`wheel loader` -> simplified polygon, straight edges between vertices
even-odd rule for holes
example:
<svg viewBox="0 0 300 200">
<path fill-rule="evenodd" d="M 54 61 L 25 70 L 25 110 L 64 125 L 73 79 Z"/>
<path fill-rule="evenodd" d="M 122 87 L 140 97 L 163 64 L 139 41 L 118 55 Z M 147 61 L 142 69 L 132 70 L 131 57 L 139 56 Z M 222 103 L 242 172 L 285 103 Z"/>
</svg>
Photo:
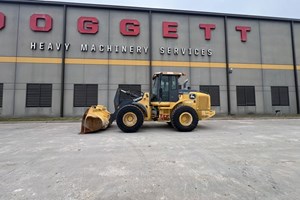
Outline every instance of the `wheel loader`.
<svg viewBox="0 0 300 200">
<path fill-rule="evenodd" d="M 144 121 L 155 121 L 166 122 L 177 130 L 179 131 L 186 132 L 194 130 L 197 126 L 199 120 L 207 119 L 215 115 L 215 111 L 211 109 L 210 95 L 196 91 L 189 90 L 185 85 L 183 89 L 179 89 L 179 78 L 186 75 L 184 73 L 170 72 L 158 72 L 153 75 L 153 82 L 152 93 L 144 92 L 138 94 L 120 89 L 117 89 L 114 101 L 115 112 L 111 114 L 103 105 L 92 106 L 86 110 L 82 118 L 81 133 L 85 133 L 94 132 L 108 128 L 115 119 L 118 126 L 123 132 L 137 132 L 143 124 Z M 120 96 L 122 92 L 132 98 L 130 98 L 121 100 Z"/>
</svg>

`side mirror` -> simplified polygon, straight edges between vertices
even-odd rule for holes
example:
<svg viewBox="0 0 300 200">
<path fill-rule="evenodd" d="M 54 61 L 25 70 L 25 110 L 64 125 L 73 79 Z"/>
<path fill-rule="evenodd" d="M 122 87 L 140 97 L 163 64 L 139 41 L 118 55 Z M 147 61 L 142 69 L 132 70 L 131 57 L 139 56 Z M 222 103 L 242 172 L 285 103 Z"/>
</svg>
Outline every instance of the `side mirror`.
<svg viewBox="0 0 300 200">
<path fill-rule="evenodd" d="M 183 88 L 186 89 L 187 89 L 187 86 L 189 81 L 190 80 L 186 79 L 183 84 Z"/>
</svg>

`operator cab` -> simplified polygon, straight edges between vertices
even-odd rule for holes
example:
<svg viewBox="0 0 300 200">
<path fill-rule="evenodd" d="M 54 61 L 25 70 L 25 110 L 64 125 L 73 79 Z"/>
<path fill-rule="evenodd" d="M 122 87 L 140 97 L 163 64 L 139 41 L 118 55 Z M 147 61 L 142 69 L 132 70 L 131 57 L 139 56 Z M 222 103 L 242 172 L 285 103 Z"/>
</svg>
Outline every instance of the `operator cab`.
<svg viewBox="0 0 300 200">
<path fill-rule="evenodd" d="M 153 85 L 152 89 L 151 102 L 177 102 L 179 99 L 179 87 L 178 80 L 180 77 L 185 75 L 184 73 L 168 72 L 158 72 L 153 75 Z"/>
</svg>

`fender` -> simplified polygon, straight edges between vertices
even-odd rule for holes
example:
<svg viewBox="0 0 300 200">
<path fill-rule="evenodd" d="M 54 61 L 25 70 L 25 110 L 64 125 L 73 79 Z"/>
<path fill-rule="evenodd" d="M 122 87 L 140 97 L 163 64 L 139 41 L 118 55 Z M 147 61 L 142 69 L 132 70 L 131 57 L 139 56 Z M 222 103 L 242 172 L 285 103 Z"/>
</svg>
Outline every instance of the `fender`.
<svg viewBox="0 0 300 200">
<path fill-rule="evenodd" d="M 141 104 L 136 102 L 132 102 L 132 104 L 136 106 L 141 109 L 141 110 L 146 118 L 147 116 L 148 118 L 147 111 L 144 105 Z"/>
<path fill-rule="evenodd" d="M 136 102 L 132 102 L 132 100 L 126 100 L 122 102 L 115 111 L 115 112 L 111 114 L 110 119 L 110 125 L 116 118 L 117 114 L 120 109 L 126 105 L 132 104 L 133 105 L 137 106 L 143 113 L 146 118 L 147 116 L 147 111 L 144 105 L 141 104 Z"/>
</svg>

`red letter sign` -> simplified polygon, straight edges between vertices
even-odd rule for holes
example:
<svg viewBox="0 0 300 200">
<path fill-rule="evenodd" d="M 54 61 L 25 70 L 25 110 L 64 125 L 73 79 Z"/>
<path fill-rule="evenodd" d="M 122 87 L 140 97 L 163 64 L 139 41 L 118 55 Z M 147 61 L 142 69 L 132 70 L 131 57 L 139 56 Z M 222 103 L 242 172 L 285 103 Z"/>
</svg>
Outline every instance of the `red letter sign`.
<svg viewBox="0 0 300 200">
<path fill-rule="evenodd" d="M 0 30 L 2 30 L 5 26 L 5 16 L 1 11 L 0 13 Z"/>
<path fill-rule="evenodd" d="M 204 31 L 205 35 L 205 40 L 210 40 L 211 38 L 211 31 L 216 28 L 216 25 L 214 24 L 199 24 L 200 29 L 204 29 L 205 33 Z"/>
<path fill-rule="evenodd" d="M 127 36 L 136 36 L 140 34 L 140 24 L 138 20 L 134 20 L 124 19 L 120 21 L 120 31 L 122 35 Z"/>
<path fill-rule="evenodd" d="M 236 31 L 240 31 L 241 33 L 241 40 L 242 42 L 246 42 L 247 40 L 247 32 L 250 32 L 251 31 L 251 27 L 243 26 L 236 26 Z"/>
<path fill-rule="evenodd" d="M 86 34 L 96 34 L 98 32 L 99 28 L 98 23 L 98 19 L 94 17 L 80 17 L 77 22 L 77 26 L 79 33 Z"/>
<path fill-rule="evenodd" d="M 49 32 L 52 28 L 52 17 L 46 14 L 32 14 L 30 18 L 30 27 L 33 31 L 40 32 Z M 38 23 L 40 21 L 44 21 L 44 25 L 43 26 L 39 26 Z"/>
<path fill-rule="evenodd" d="M 176 33 L 177 31 L 178 23 L 176 22 L 163 22 L 162 24 L 163 28 L 162 26 L 163 30 L 163 37 L 166 38 L 178 38 L 178 34 Z"/>
</svg>

